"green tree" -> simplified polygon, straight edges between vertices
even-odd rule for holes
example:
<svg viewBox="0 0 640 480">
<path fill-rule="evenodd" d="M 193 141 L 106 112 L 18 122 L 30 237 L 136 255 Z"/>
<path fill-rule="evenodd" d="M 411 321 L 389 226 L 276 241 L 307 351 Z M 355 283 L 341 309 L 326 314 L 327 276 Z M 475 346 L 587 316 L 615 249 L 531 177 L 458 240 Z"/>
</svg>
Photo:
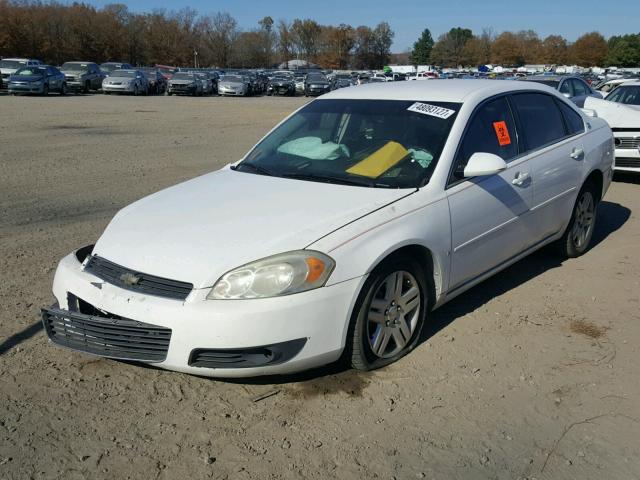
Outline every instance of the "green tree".
<svg viewBox="0 0 640 480">
<path fill-rule="evenodd" d="M 456 27 L 439 37 L 431 53 L 431 62 L 434 64 L 447 67 L 456 67 L 462 64 L 464 58 L 463 51 L 466 44 L 473 36 L 472 30 L 459 27 Z"/>
<path fill-rule="evenodd" d="M 630 35 L 616 36 L 611 37 L 608 42 L 609 52 L 606 59 L 606 65 L 625 67 L 636 67 L 640 66 L 640 34 L 628 34 Z"/>
<path fill-rule="evenodd" d="M 425 65 L 429 63 L 431 52 L 434 45 L 434 41 L 430 31 L 427 27 L 422 33 L 419 39 L 414 44 L 412 52 L 411 50 L 410 59 L 411 63 L 415 65 Z"/>
</svg>

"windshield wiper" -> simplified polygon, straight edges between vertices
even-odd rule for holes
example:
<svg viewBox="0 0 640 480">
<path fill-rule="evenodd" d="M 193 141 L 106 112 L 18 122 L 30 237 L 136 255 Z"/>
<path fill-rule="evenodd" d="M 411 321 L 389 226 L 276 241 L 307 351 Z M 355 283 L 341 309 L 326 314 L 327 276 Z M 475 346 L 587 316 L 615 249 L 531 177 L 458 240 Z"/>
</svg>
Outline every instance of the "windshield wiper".
<svg viewBox="0 0 640 480">
<path fill-rule="evenodd" d="M 295 172 L 291 173 L 285 173 L 281 175 L 282 177 L 303 180 L 328 183 L 359 186 L 372 187 L 390 187 L 389 185 L 376 182 L 371 179 L 354 177 L 344 178 L 346 177 L 331 176 L 308 173 L 298 173 Z"/>
<path fill-rule="evenodd" d="M 267 176 L 279 176 L 267 169 L 261 166 L 246 161 L 230 168 L 233 170 L 241 171 L 247 168 L 255 173 Z"/>
</svg>

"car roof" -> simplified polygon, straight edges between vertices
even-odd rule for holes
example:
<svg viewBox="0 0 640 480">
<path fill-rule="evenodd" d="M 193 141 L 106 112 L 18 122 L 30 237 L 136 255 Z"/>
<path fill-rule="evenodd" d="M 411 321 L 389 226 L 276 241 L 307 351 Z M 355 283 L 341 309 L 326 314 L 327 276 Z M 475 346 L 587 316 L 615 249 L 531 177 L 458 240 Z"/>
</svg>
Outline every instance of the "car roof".
<svg viewBox="0 0 640 480">
<path fill-rule="evenodd" d="M 464 79 L 434 79 L 433 81 L 415 82 L 391 82 L 371 83 L 351 89 L 338 89 L 323 95 L 320 99 L 358 99 L 401 100 L 412 100 L 416 101 L 423 100 L 459 103 L 471 98 L 479 97 L 484 98 L 502 93 L 523 90 L 537 90 L 558 95 L 555 90 L 545 85 L 532 82 L 509 82 L 500 80 Z"/>
<path fill-rule="evenodd" d="M 621 82 L 622 83 L 618 86 L 640 86 L 640 80 L 627 80 L 629 81 Z"/>
</svg>

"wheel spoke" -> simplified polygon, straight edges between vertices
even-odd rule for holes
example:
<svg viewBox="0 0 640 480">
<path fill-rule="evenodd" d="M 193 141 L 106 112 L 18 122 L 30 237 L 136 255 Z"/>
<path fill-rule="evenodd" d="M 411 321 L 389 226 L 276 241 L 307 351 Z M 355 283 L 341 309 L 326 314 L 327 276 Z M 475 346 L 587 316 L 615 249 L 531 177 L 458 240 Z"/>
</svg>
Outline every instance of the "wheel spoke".
<svg viewBox="0 0 640 480">
<path fill-rule="evenodd" d="M 393 330 L 395 330 L 400 331 L 405 340 L 405 344 L 407 342 L 411 336 L 411 329 L 405 316 L 406 315 L 401 315 L 398 320 L 399 321 L 398 328 Z"/>
<path fill-rule="evenodd" d="M 379 356 L 383 356 L 388 344 L 390 336 L 389 333 L 389 329 L 386 327 L 379 327 L 372 342 L 372 349 L 375 354 Z"/>
<path fill-rule="evenodd" d="M 407 341 L 403 334 L 399 328 L 394 328 L 392 329 L 391 330 L 391 334 L 394 340 L 397 349 L 401 349 L 402 348 L 406 345 Z"/>
<path fill-rule="evenodd" d="M 385 319 L 384 312 L 376 311 L 372 309 L 370 309 L 367 317 L 368 321 L 378 324 L 380 324 L 384 325 L 385 323 Z"/>
<path fill-rule="evenodd" d="M 400 304 L 406 314 L 410 312 L 419 305 L 420 301 L 420 293 L 418 287 L 412 286 L 409 290 L 402 295 Z"/>
<path fill-rule="evenodd" d="M 399 300 L 402 296 L 402 290 L 404 278 L 404 276 L 403 272 L 397 272 L 394 277 L 394 284 L 393 297 L 397 300 Z"/>
</svg>

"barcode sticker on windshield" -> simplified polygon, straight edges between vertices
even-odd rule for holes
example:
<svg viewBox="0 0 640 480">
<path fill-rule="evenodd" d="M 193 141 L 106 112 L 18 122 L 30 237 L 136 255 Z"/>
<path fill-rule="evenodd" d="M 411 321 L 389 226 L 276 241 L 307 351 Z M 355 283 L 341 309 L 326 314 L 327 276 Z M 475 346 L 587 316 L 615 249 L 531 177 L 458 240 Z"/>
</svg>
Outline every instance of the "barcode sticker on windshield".
<svg viewBox="0 0 640 480">
<path fill-rule="evenodd" d="M 410 106 L 407 110 L 410 111 L 427 115 L 437 117 L 443 119 L 447 119 L 456 112 L 450 109 L 433 105 L 417 102 Z"/>
</svg>

